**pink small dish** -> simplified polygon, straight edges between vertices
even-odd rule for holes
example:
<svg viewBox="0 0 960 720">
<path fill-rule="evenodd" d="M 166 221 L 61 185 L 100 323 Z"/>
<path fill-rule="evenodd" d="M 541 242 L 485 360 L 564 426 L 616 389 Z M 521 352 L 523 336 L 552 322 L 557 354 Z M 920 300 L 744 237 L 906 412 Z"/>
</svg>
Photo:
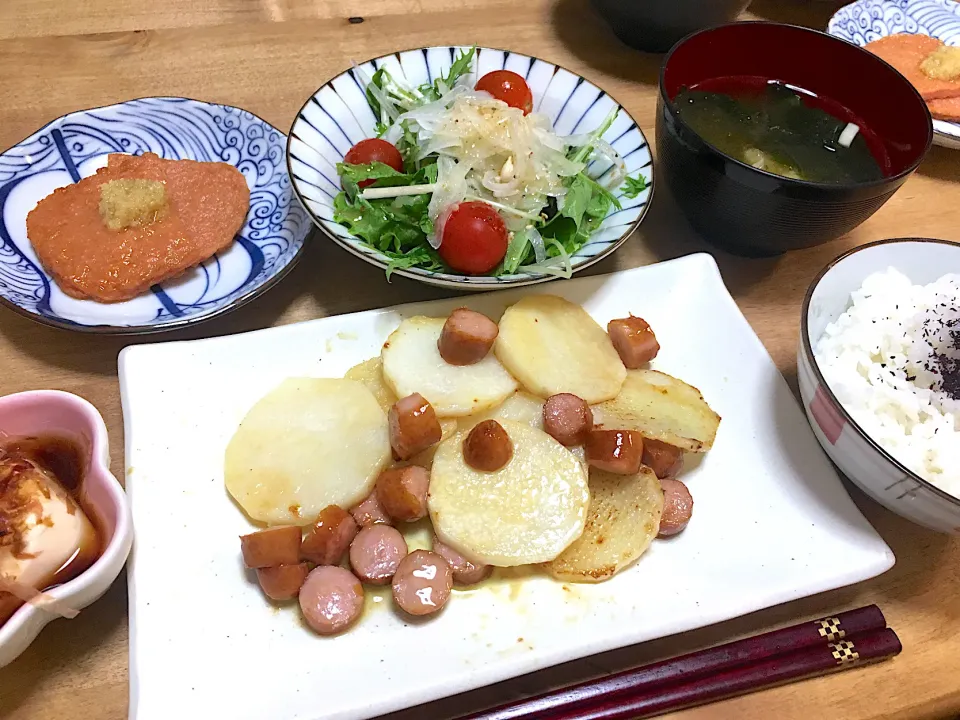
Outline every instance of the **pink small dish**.
<svg viewBox="0 0 960 720">
<path fill-rule="evenodd" d="M 101 416 L 94 406 L 78 396 L 61 391 L 39 390 L 0 397 L 0 440 L 39 435 L 56 435 L 76 440 L 87 452 L 87 465 L 84 477 L 83 492 L 87 507 L 95 514 L 95 521 L 104 536 L 105 546 L 102 554 L 92 566 L 75 578 L 46 592 L 61 606 L 79 610 L 91 604 L 102 596 L 120 573 L 130 551 L 133 537 L 132 519 L 124 490 L 109 469 L 109 447 L 107 429 Z M 0 629 L 0 667 L 7 665 L 25 650 L 45 625 L 59 616 L 40 606 L 27 603 L 22 606 Z"/>
</svg>

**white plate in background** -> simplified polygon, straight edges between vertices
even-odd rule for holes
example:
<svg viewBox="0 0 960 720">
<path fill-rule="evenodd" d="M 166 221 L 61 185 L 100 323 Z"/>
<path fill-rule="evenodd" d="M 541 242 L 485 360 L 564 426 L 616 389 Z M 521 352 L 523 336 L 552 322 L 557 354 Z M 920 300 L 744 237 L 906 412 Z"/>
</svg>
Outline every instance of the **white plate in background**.
<svg viewBox="0 0 960 720">
<path fill-rule="evenodd" d="M 174 717 L 228 717 L 232 720 L 335 720 L 372 717 L 603 651 L 705 626 L 787 601 L 865 580 L 891 568 L 895 557 L 853 504 L 813 435 L 793 394 L 726 290 L 712 257 L 700 254 L 644 268 L 552 284 L 339 316 L 227 337 L 129 347 L 119 357 L 126 440 L 127 489 L 138 534 L 129 569 L 131 716 L 137 720 L 167 720 Z M 603 584 L 566 586 L 542 575 L 454 595 L 440 617 L 413 622 L 392 611 L 389 600 L 372 607 L 349 633 L 323 639 L 302 626 L 297 606 L 275 609 L 243 571 L 237 537 L 252 527 L 223 489 L 223 451 L 242 417 L 255 401 L 289 375 L 340 377 L 349 367 L 376 354 L 402 315 L 443 315 L 464 304 L 497 318 L 506 305 L 532 293 L 555 293 L 582 304 L 601 324 L 631 312 L 650 321 L 663 348 L 653 366 L 696 385 L 723 418 L 713 450 L 683 475 L 697 504 L 688 530 L 670 541 L 657 541 L 635 566 Z"/>
</svg>

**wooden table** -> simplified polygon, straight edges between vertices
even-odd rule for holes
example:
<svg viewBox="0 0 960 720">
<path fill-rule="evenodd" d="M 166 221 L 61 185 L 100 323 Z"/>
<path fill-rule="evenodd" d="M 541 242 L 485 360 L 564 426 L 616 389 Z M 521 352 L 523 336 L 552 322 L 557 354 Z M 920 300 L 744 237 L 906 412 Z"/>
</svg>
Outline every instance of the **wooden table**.
<svg viewBox="0 0 960 720">
<path fill-rule="evenodd" d="M 492 45 L 540 56 L 579 72 L 620 99 L 652 139 L 658 59 L 622 46 L 584 0 L 266 0 L 2 0 L 0 14 L 0 147 L 10 146 L 45 123 L 70 111 L 148 95 L 178 95 L 243 106 L 286 131 L 302 101 L 327 79 L 359 60 L 402 48 L 446 43 Z M 804 719 L 812 714 L 846 718 L 945 718 L 960 715 L 960 540 L 919 529 L 854 492 L 855 500 L 897 555 L 897 567 L 873 581 L 781 606 L 717 626 L 583 660 L 392 716 L 393 720 L 440 719 L 608 671 L 788 623 L 876 602 L 903 640 L 904 652 L 895 661 L 688 711 L 684 718 Z M 849 236 L 827 245 L 769 260 L 743 260 L 715 252 L 726 283 L 783 374 L 795 386 L 800 302 L 812 277 L 831 258 L 853 246 L 885 237 L 924 236 L 956 239 L 960 154 L 935 147 L 916 175 L 875 216 Z M 47 628 L 23 656 L 0 672 L 0 717 L 22 720 L 115 719 L 127 717 L 128 687 L 126 591 L 121 578 L 102 600 L 71 621 L 58 621 Z M 388 285 L 380 272 L 318 237 L 289 277 L 258 301 L 226 317 L 162 339 L 180 339 L 225 334 L 439 296 L 446 294 L 400 278 Z M 130 339 L 80 335 L 46 328 L 0 309 L 0 395 L 39 387 L 64 389 L 85 396 L 102 411 L 111 433 L 114 472 L 123 477 L 123 429 L 116 372 L 117 353 Z M 709 249 L 690 229 L 662 185 L 645 223 L 616 255 L 593 270 L 603 273 Z M 834 4 L 796 0 L 756 0 L 751 12 L 757 16 L 823 28 Z"/>
</svg>

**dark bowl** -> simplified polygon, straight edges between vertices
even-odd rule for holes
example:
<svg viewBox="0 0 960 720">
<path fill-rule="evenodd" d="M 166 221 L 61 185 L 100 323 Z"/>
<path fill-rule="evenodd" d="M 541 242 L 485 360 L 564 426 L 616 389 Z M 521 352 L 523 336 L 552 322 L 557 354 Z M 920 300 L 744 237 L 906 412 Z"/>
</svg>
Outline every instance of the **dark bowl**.
<svg viewBox="0 0 960 720">
<path fill-rule="evenodd" d="M 623 42 L 638 49 L 651 52 L 666 52 L 680 39 L 697 30 L 733 20 L 750 5 L 751 0 L 593 0 L 593 4 Z"/>
<path fill-rule="evenodd" d="M 659 171 L 693 227 L 711 243 L 740 255 L 767 256 L 828 242 L 852 230 L 880 208 L 919 165 L 931 145 L 933 134 L 930 113 L 914 87 L 888 64 L 863 49 L 820 32 L 794 26 L 763 22 L 742 22 L 699 31 L 678 43 L 668 54 L 661 69 L 656 126 Z M 786 178 L 755 168 L 721 152 L 697 134 L 679 116 L 673 100 L 682 88 L 725 76 L 753 76 L 791 84 L 843 105 L 876 134 L 891 159 L 886 177 L 876 181 L 845 184 L 817 183 Z"/>
</svg>

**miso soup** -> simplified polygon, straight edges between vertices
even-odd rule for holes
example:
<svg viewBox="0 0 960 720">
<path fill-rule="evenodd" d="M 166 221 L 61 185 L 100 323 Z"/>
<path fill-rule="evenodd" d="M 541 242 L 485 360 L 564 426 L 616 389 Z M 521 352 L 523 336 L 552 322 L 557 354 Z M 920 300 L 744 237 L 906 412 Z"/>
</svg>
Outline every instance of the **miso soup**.
<svg viewBox="0 0 960 720">
<path fill-rule="evenodd" d="M 750 77 L 722 77 L 682 89 L 674 99 L 679 115 L 698 135 L 724 153 L 752 166 L 785 177 L 813 182 L 845 184 L 880 180 L 889 172 L 890 162 L 882 143 L 851 111 L 838 103 L 783 83 Z"/>
</svg>

